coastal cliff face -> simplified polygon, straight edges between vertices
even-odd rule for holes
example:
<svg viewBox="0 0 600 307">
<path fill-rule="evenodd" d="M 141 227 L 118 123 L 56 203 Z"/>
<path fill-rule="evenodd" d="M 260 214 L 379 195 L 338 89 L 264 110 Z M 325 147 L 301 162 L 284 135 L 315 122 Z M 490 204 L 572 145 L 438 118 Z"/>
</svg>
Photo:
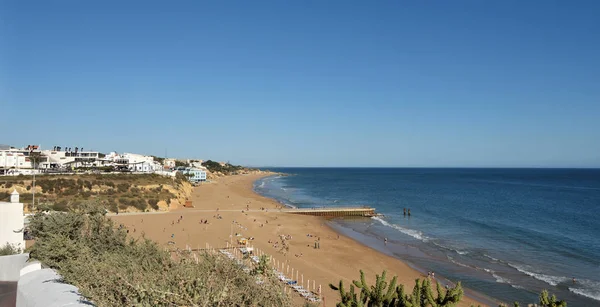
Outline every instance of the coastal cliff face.
<svg viewBox="0 0 600 307">
<path fill-rule="evenodd" d="M 46 175 L 37 177 L 35 189 L 33 185 L 33 179 L 29 176 L 4 177 L 0 178 L 0 201 L 8 199 L 10 193 L 15 189 L 20 195 L 21 200 L 25 205 L 25 211 L 30 212 L 32 208 L 33 193 L 35 190 L 35 203 L 38 208 L 46 208 L 58 211 L 65 211 L 71 208 L 75 208 L 87 201 L 94 201 L 100 203 L 107 211 L 116 212 L 163 211 L 182 206 L 192 193 L 193 186 L 182 177 L 173 178 L 149 174 L 145 175 L 133 174 L 84 174 L 62 176 Z"/>
</svg>

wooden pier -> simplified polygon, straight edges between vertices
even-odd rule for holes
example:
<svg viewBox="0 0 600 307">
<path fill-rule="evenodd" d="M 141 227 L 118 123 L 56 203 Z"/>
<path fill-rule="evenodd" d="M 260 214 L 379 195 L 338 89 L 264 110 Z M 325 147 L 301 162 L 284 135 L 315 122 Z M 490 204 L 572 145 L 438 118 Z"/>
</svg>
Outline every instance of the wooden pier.
<svg viewBox="0 0 600 307">
<path fill-rule="evenodd" d="M 327 208 L 314 208 L 284 209 L 280 211 L 289 213 L 298 214 L 318 216 L 331 217 L 349 217 L 353 216 L 368 217 L 379 216 L 375 212 L 375 208 L 365 207 L 331 207 Z"/>
</svg>

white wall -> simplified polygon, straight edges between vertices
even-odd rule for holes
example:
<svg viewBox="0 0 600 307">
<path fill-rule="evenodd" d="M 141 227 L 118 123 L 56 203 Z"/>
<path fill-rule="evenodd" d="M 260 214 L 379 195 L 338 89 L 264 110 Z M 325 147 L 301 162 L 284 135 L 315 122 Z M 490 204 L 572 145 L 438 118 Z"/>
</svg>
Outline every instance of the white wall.
<svg viewBox="0 0 600 307">
<path fill-rule="evenodd" d="M 23 210 L 23 203 L 0 202 L 0 246 L 3 246 L 7 243 L 11 244 L 23 250 L 25 246 L 23 238 L 24 217 Z"/>
<path fill-rule="evenodd" d="M 13 151 L 0 151 L 0 167 L 5 168 L 3 167 L 10 168 L 12 167 L 17 168 L 32 168 L 31 162 L 29 161 L 28 157 L 21 152 Z"/>
</svg>

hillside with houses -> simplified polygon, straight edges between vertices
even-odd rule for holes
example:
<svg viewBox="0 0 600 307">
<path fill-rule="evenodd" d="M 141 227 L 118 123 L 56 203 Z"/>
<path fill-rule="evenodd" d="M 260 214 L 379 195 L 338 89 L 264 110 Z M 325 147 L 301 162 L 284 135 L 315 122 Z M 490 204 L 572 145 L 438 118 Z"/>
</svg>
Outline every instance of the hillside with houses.
<svg viewBox="0 0 600 307">
<path fill-rule="evenodd" d="M 168 210 L 174 207 L 183 206 L 190 194 L 193 186 L 228 175 L 252 173 L 257 171 L 228 163 L 195 159 L 174 159 L 134 153 L 100 152 L 77 147 L 67 147 L 55 146 L 50 149 L 44 149 L 37 145 L 28 145 L 21 148 L 0 144 L 0 201 L 8 199 L 11 192 L 17 191 L 28 210 L 40 205 L 47 206 L 52 210 L 63 211 L 90 200 L 96 201 L 111 212 L 146 211 Z"/>
</svg>

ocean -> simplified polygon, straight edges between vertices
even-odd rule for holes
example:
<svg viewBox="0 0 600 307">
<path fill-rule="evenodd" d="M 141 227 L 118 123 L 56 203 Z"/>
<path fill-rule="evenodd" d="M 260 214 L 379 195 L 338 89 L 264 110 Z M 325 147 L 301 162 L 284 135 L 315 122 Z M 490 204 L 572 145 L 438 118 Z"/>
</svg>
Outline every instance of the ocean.
<svg viewBox="0 0 600 307">
<path fill-rule="evenodd" d="M 362 243 L 398 258 L 423 272 L 432 271 L 450 281 L 461 281 L 464 286 L 491 298 L 509 303 L 519 300 L 522 304 L 538 302 L 539 291 L 546 289 L 568 302 L 568 306 L 600 306 L 600 169 L 498 169 L 404 168 L 269 168 L 290 176 L 271 176 L 255 182 L 255 191 L 292 207 L 352 206 L 372 206 L 385 216 L 370 218 L 334 219 L 329 222 L 332 227 Z M 411 217 L 403 216 L 403 207 L 411 210 Z M 383 242 L 384 237 L 388 239 L 387 246 Z"/>
</svg>

